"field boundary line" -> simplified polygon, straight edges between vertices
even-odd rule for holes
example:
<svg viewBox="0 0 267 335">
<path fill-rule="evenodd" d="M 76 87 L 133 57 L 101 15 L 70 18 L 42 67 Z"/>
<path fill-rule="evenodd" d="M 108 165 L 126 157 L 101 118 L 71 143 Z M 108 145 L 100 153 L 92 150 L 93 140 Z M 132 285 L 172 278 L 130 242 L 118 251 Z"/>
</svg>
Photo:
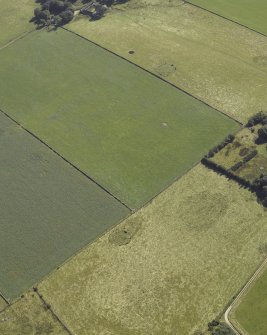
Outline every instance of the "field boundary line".
<svg viewBox="0 0 267 335">
<path fill-rule="evenodd" d="M 230 328 L 238 335 L 243 335 L 243 333 L 239 330 L 237 328 L 231 321 L 231 317 L 230 315 L 232 311 L 232 310 L 238 303 L 245 293 L 247 293 L 252 284 L 259 278 L 267 264 L 267 257 L 260 265 L 249 280 L 247 282 L 238 294 L 234 300 L 224 313 L 224 317 L 225 321 Z"/>
<path fill-rule="evenodd" d="M 34 291 L 41 301 L 46 309 L 50 311 L 53 316 L 61 325 L 66 332 L 70 335 L 74 335 L 68 328 L 64 322 L 60 319 L 51 306 L 46 302 L 44 298 L 39 292 L 37 288 L 36 287 L 33 289 Z"/>
<path fill-rule="evenodd" d="M 231 119 L 240 125 L 243 125 L 243 123 L 232 116 L 228 115 L 226 112 L 222 111 L 206 102 L 199 97 L 195 96 L 189 92 L 188 92 L 182 88 L 170 82 L 156 74 L 145 68 L 122 56 L 118 54 L 95 42 L 86 37 L 83 36 L 69 29 L 64 27 L 60 27 L 60 28 L 85 40 L 86 41 L 91 43 L 105 51 L 114 55 L 136 67 L 142 70 L 156 78 L 178 90 L 189 96 L 194 99 L 213 109 L 217 112 L 224 115 L 225 116 L 230 119 Z"/>
<path fill-rule="evenodd" d="M 131 212 L 133 211 L 130 207 L 114 195 L 91 177 L 86 173 L 79 168 L 59 153 L 44 141 L 41 139 L 31 131 L 26 128 L 17 121 L 16 120 L 1 109 L 0 108 L 0 112 L 3 114 L 12 121 L 37 140 L 44 145 L 59 157 L 84 176 L 112 197 Z"/>
<path fill-rule="evenodd" d="M 10 303 L 7 298 L 6 299 L 2 292 L 0 292 L 0 296 L 5 302 L 6 303 L 8 304 L 6 305 L 10 305 Z"/>
<path fill-rule="evenodd" d="M 232 19 L 228 18 L 225 16 L 208 9 L 199 5 L 193 3 L 188 0 L 184 0 L 184 4 L 185 3 L 200 9 L 209 13 L 217 16 L 221 18 L 236 24 L 251 31 L 267 38 L 267 35 L 241 23 Z"/>
<path fill-rule="evenodd" d="M 35 31 L 37 30 L 35 29 L 28 31 L 17 37 L 10 41 L 6 44 L 4 46 L 0 47 L 0 51 L 10 46 L 16 42 L 17 41 L 22 39 Z"/>
</svg>

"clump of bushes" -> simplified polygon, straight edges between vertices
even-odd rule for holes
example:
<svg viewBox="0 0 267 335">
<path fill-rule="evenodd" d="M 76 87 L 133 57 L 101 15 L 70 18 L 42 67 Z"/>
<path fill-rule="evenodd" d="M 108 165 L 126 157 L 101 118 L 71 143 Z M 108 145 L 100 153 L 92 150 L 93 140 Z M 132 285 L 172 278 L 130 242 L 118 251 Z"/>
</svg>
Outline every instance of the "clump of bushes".
<svg viewBox="0 0 267 335">
<path fill-rule="evenodd" d="M 252 127 L 259 124 L 264 125 L 262 126 L 267 125 L 267 112 L 265 112 L 261 111 L 257 113 L 249 119 L 246 125 L 246 127 Z"/>
<path fill-rule="evenodd" d="M 73 19 L 74 15 L 74 11 L 73 4 L 76 1 L 70 0 L 36 0 L 36 3 L 40 3 L 40 6 L 34 10 L 34 16 L 33 21 L 39 26 L 49 26 L 51 25 L 56 26 L 60 26 L 65 24 L 69 22 Z"/>
<path fill-rule="evenodd" d="M 34 16 L 32 20 L 34 22 L 40 27 L 49 26 L 53 26 L 55 27 L 64 25 L 72 20 L 74 16 L 74 6 L 77 0 L 35 0 L 35 2 L 39 4 L 39 7 L 34 10 Z M 91 20 L 97 20 L 103 17 L 106 11 L 110 6 L 127 2 L 129 0 L 83 0 L 84 7 L 80 11 L 81 14 L 90 16 Z M 77 4 L 80 5 L 80 3 Z"/>
<path fill-rule="evenodd" d="M 252 159 L 258 154 L 258 151 L 256 150 L 254 150 L 249 153 L 249 154 L 244 157 L 242 161 L 240 161 L 233 166 L 231 168 L 232 171 L 236 171 Z"/>
<path fill-rule="evenodd" d="M 231 134 L 227 136 L 220 144 L 216 146 L 212 149 L 210 150 L 206 156 L 206 158 L 211 158 L 217 153 L 221 150 L 228 144 L 233 142 L 235 138 L 235 136 Z"/>
<path fill-rule="evenodd" d="M 265 126 L 261 127 L 258 131 L 258 140 L 261 142 L 266 142 L 267 140 L 267 126 Z"/>
<path fill-rule="evenodd" d="M 108 8 L 109 7 L 127 2 L 129 0 L 84 0 L 85 6 L 81 9 L 80 13 L 88 16 L 93 20 L 98 20 L 103 17 Z"/>
<path fill-rule="evenodd" d="M 214 320 L 208 324 L 208 331 L 211 332 L 212 335 L 235 335 L 235 333 L 229 326 L 224 323 Z"/>
</svg>

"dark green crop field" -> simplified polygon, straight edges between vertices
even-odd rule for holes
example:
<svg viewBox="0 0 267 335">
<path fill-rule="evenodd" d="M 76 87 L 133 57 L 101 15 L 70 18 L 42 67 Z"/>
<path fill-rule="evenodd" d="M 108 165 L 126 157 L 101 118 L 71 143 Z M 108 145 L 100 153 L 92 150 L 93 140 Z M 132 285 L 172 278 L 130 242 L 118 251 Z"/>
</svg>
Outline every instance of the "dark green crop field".
<svg viewBox="0 0 267 335">
<path fill-rule="evenodd" d="M 229 133 L 239 128 L 237 123 L 220 113 L 133 65 L 81 38 L 61 29 L 56 32 L 35 32 L 2 50 L 0 54 L 0 107 L 6 112 L 107 189 L 130 207 L 137 208 L 145 203 L 171 183 L 176 177 L 181 175 L 195 163 L 213 146 Z"/>
<path fill-rule="evenodd" d="M 1 207 L 0 224 L 0 292 L 8 299 L 12 300 L 84 246 L 123 218 L 128 215 L 128 210 L 87 178 L 73 168 L 41 143 L 2 114 L 0 114 L 0 183 L 1 187 L 0 198 Z"/>
<path fill-rule="evenodd" d="M 186 2 L 195 4 L 200 6 L 213 12 L 235 21 L 259 32 L 267 35 L 267 22 L 266 18 L 267 8 L 267 0 L 190 0 Z"/>
</svg>

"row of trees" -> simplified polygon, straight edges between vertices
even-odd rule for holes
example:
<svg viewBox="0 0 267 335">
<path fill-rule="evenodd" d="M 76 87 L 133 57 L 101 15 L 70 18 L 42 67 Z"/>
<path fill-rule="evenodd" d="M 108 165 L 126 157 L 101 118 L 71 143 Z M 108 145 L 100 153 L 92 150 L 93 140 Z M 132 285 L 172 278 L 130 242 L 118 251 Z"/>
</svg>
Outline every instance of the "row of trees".
<svg viewBox="0 0 267 335">
<path fill-rule="evenodd" d="M 126 2 L 129 0 L 84 0 L 84 3 L 88 3 L 90 5 L 88 6 L 84 5 L 86 6 L 81 10 L 81 14 L 89 16 L 92 20 L 97 20 L 103 17 L 109 6 L 110 7 L 113 5 L 121 4 Z"/>
<path fill-rule="evenodd" d="M 34 10 L 34 15 L 33 20 L 37 25 L 41 27 L 46 26 L 61 26 L 69 22 L 73 19 L 74 15 L 74 6 L 77 0 L 35 0 L 40 6 Z M 97 20 L 103 17 L 108 7 L 110 6 L 127 2 L 129 0 L 83 0 L 84 7 L 81 9 L 80 13 L 88 16 L 93 20 Z"/>
<path fill-rule="evenodd" d="M 211 334 L 212 335 L 235 335 L 234 331 L 230 328 L 224 323 L 220 322 L 216 320 L 212 320 L 214 321 L 208 323 L 208 330 Z M 193 335 L 204 335 L 205 333 L 201 331 L 195 331 Z"/>
<path fill-rule="evenodd" d="M 208 154 L 206 156 L 207 158 L 211 158 L 217 153 L 221 150 L 227 145 L 230 143 L 234 142 L 235 136 L 231 134 L 229 135 L 219 144 L 210 150 Z"/>
<path fill-rule="evenodd" d="M 261 175 L 260 178 L 259 178 L 254 182 L 253 187 L 256 189 L 258 197 L 265 208 L 266 206 L 267 208 L 267 175 Z"/>
<path fill-rule="evenodd" d="M 246 125 L 246 127 L 252 127 L 259 124 L 264 125 L 262 126 L 267 125 L 267 112 L 265 112 L 261 111 L 257 113 L 249 119 Z"/>
</svg>

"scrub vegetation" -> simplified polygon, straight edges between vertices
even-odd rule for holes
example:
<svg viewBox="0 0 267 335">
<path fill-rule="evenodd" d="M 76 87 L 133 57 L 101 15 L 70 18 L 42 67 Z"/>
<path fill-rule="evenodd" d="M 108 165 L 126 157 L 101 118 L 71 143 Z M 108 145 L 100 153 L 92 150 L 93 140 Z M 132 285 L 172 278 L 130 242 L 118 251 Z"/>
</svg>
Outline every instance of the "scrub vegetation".
<svg viewBox="0 0 267 335">
<path fill-rule="evenodd" d="M 212 149 L 206 157 L 201 161 L 206 165 L 227 176 L 237 181 L 241 184 L 257 194 L 259 201 L 267 208 L 267 126 L 267 113 L 261 112 L 250 118 L 245 128 L 244 128 L 235 136 L 230 136 L 219 145 Z"/>
</svg>

